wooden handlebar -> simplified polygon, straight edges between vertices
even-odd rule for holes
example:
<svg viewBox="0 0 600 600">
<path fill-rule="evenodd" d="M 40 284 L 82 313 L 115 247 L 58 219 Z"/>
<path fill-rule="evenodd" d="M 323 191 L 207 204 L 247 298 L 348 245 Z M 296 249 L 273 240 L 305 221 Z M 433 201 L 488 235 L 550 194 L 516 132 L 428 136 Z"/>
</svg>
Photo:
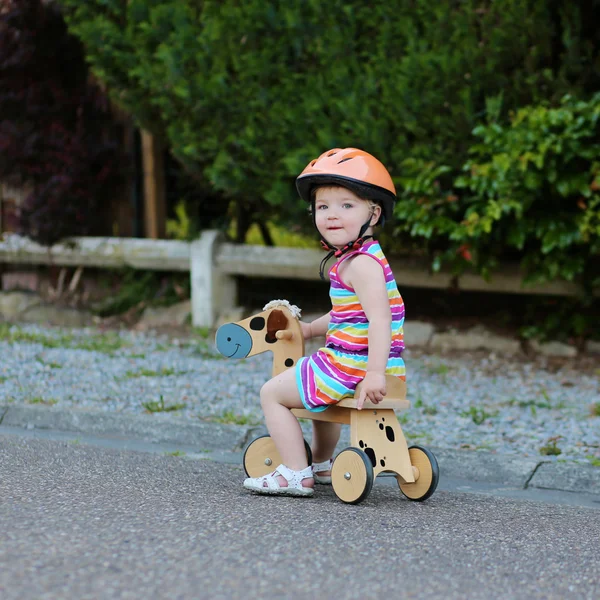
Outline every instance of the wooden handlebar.
<svg viewBox="0 0 600 600">
<path fill-rule="evenodd" d="M 293 332 L 292 331 L 285 329 L 287 330 L 280 330 L 275 333 L 276 338 L 280 340 L 284 339 L 287 340 L 291 340 L 293 336 Z"/>
</svg>

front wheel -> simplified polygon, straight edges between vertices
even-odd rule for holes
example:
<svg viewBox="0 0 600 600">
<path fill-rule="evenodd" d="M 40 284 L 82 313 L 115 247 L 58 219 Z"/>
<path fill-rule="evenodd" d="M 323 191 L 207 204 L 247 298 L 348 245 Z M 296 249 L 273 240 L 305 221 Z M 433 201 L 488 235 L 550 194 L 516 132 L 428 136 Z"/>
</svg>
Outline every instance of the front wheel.
<svg viewBox="0 0 600 600">
<path fill-rule="evenodd" d="M 408 450 L 412 466 L 418 468 L 418 477 L 414 483 L 405 483 L 398 475 L 397 479 L 401 492 L 409 499 L 415 501 L 423 501 L 430 497 L 436 489 L 439 481 L 439 469 L 437 461 L 433 453 L 427 449 L 420 446 L 411 446 Z"/>
<path fill-rule="evenodd" d="M 374 477 L 373 467 L 371 462 L 366 453 L 359 449 L 354 447 L 348 447 L 338 454 L 333 463 L 331 471 L 332 485 L 334 492 L 340 500 L 346 503 L 357 504 L 365 499 L 369 494 L 373 485 Z"/>
<path fill-rule="evenodd" d="M 265 476 L 273 471 L 283 462 L 279 453 L 272 439 L 269 435 L 264 435 L 255 439 L 247 446 L 243 456 L 243 465 L 247 476 L 252 478 Z M 304 440 L 307 457 L 308 465 L 312 465 L 312 452 L 309 444 Z"/>
</svg>

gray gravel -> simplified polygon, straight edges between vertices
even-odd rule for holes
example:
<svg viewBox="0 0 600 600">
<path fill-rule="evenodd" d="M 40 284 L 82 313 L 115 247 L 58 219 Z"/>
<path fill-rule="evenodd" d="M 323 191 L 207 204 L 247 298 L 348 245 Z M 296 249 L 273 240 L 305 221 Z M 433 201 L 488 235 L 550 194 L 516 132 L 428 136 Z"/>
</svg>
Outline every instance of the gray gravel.
<svg viewBox="0 0 600 600">
<path fill-rule="evenodd" d="M 237 361 L 222 359 L 210 341 L 182 339 L 128 331 L 102 333 L 94 329 L 67 330 L 33 325 L 4 327 L 0 336 L 0 404 L 34 404 L 134 414 L 146 414 L 147 408 L 166 409 L 155 413 L 157 419 L 185 418 L 254 424 L 263 422 L 257 392 L 271 373 L 271 353 Z M 600 368 L 581 370 L 571 361 L 546 363 L 540 359 L 507 358 L 487 353 L 468 353 L 446 356 L 407 351 L 405 355 L 412 408 L 399 416 L 410 442 L 430 444 L 436 447 L 481 449 L 524 456 L 542 457 L 540 448 L 556 446 L 562 452 L 558 455 L 543 455 L 544 460 L 575 460 L 600 464 L 600 416 L 592 416 L 592 406 L 600 407 Z"/>
</svg>

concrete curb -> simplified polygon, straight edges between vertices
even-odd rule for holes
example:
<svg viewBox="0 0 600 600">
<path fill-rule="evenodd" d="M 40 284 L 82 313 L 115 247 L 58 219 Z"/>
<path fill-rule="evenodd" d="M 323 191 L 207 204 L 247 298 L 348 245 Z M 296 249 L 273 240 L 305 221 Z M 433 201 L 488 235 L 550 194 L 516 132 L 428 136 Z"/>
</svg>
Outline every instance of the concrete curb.
<svg viewBox="0 0 600 600">
<path fill-rule="evenodd" d="M 66 410 L 49 407 L 0 405 L 0 426 L 30 429 L 34 428 L 94 435 L 122 436 L 155 443 L 166 443 L 196 446 L 199 451 L 213 451 L 240 452 L 250 440 L 267 432 L 263 426 L 247 426 L 206 422 L 192 422 L 188 420 L 175 418 L 163 419 L 158 415 L 129 415 L 72 409 Z M 496 483 L 519 489 L 533 488 L 591 494 L 600 494 L 600 468 L 571 461 L 562 463 L 542 461 L 537 458 L 470 450 L 460 450 L 430 447 L 438 461 L 442 477 L 463 479 L 477 482 Z M 348 431 L 343 431 L 337 451 L 349 446 Z M 302 428 L 308 433 L 311 425 L 304 423 Z"/>
<path fill-rule="evenodd" d="M 241 449 L 246 441 L 248 427 L 235 425 L 200 422 L 192 422 L 182 419 L 161 419 L 156 415 L 127 415 L 92 411 L 66 410 L 33 406 L 0 406 L 0 416 L 4 409 L 4 414 L 0 421 L 1 425 L 11 427 L 36 428 L 92 434 L 122 435 L 156 443 L 167 443 L 198 446 L 199 450 Z"/>
</svg>

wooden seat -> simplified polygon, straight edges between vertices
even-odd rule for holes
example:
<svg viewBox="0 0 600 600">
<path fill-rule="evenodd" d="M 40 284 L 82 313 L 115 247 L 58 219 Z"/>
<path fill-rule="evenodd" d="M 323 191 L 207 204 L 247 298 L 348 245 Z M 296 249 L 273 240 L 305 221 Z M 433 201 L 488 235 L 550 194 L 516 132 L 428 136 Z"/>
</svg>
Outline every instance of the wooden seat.
<svg viewBox="0 0 600 600">
<path fill-rule="evenodd" d="M 380 410 L 385 409 L 392 409 L 396 411 L 406 410 L 406 409 L 410 408 L 410 401 L 405 399 L 389 398 L 386 396 L 382 401 L 376 404 L 369 401 L 368 400 L 364 402 L 362 410 L 371 409 L 376 409 Z M 337 407 L 353 409 L 357 409 L 358 398 L 355 397 L 342 400 L 333 407 L 330 407 L 334 409 Z"/>
<path fill-rule="evenodd" d="M 410 408 L 410 403 L 406 398 L 406 382 L 392 375 L 386 375 L 386 381 L 387 393 L 383 400 L 377 404 L 375 404 L 367 400 L 363 405 L 363 409 L 385 409 L 404 410 Z M 339 402 L 336 406 L 347 408 L 356 409 L 359 396 L 362 384 L 359 384 L 356 389 L 354 397 L 345 399 Z"/>
</svg>

